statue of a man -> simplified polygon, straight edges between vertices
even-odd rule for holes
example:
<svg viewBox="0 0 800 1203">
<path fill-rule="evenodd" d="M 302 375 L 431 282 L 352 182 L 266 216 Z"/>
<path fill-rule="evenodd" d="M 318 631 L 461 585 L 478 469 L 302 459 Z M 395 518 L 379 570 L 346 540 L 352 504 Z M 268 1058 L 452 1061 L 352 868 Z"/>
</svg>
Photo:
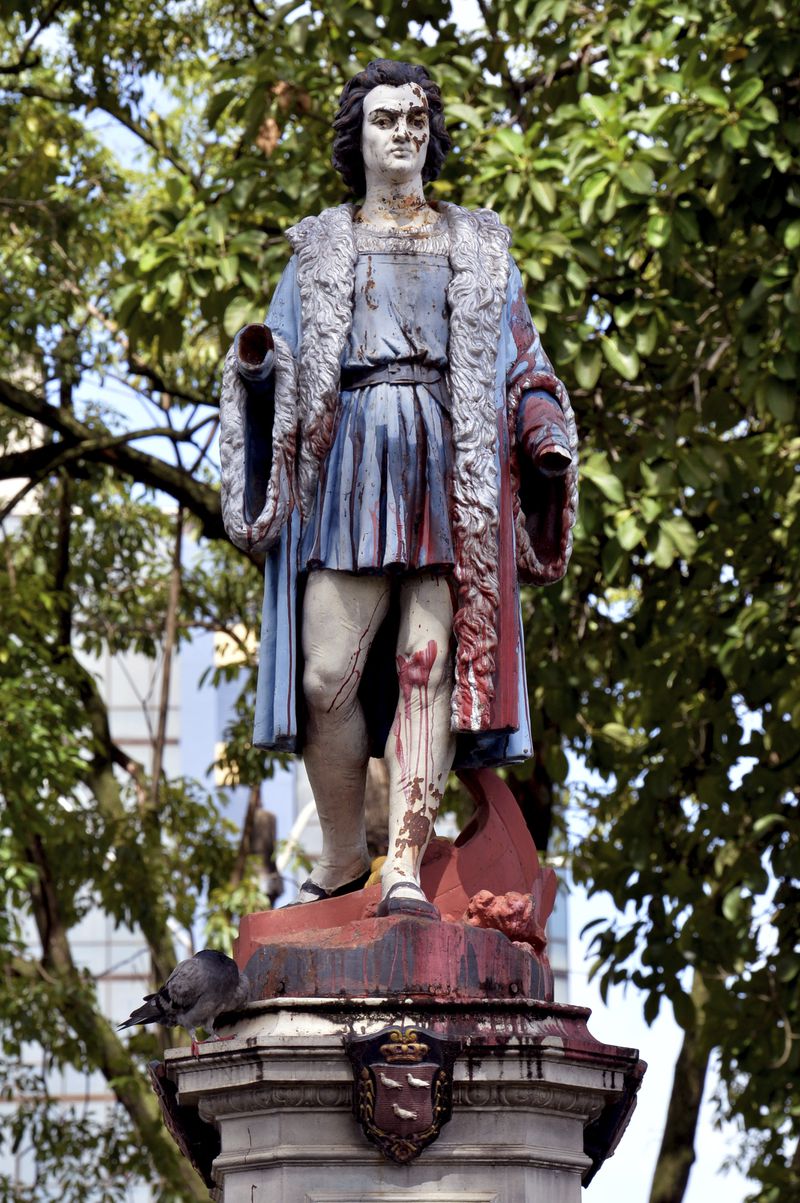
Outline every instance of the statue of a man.
<svg viewBox="0 0 800 1203">
<path fill-rule="evenodd" d="M 272 300 L 265 324 L 244 327 L 227 358 L 222 408 L 223 512 L 228 533 L 237 546 L 268 552 L 254 743 L 259 747 L 302 751 L 324 834 L 322 855 L 299 894 L 300 903 L 339 895 L 363 886 L 369 866 L 364 830 L 364 786 L 369 754 L 386 756 L 389 782 L 389 836 L 379 914 L 439 915 L 418 884 L 420 867 L 451 767 L 510 763 L 531 754 L 518 578 L 542 585 L 559 579 L 567 569 L 576 504 L 576 431 L 568 398 L 540 345 L 509 250 L 510 234 L 493 213 L 426 201 L 424 184 L 438 175 L 450 147 L 439 90 L 423 67 L 379 59 L 346 84 L 335 122 L 333 163 L 360 205 L 343 205 L 306 218 L 286 233 L 294 252 Z"/>
</svg>

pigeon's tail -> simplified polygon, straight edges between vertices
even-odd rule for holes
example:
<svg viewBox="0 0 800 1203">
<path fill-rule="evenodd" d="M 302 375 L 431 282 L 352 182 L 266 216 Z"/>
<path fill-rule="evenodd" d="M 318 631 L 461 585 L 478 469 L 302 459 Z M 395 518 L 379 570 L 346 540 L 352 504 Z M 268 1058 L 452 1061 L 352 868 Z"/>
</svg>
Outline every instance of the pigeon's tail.
<svg viewBox="0 0 800 1203">
<path fill-rule="evenodd" d="M 126 1021 L 118 1025 L 117 1030 L 122 1030 L 128 1027 L 156 1022 L 164 1022 L 166 1018 L 166 1009 L 159 992 L 145 997 L 144 1005 L 133 1011 Z"/>
</svg>

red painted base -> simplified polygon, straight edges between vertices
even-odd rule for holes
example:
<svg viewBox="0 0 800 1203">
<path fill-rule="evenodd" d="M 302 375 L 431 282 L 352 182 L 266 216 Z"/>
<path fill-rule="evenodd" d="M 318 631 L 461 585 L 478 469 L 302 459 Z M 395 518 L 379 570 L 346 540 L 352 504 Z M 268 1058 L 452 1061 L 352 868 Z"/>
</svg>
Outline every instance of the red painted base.
<svg viewBox="0 0 800 1203">
<path fill-rule="evenodd" d="M 477 802 L 476 814 L 454 844 L 441 840 L 432 841 L 422 866 L 421 879 L 427 897 L 437 904 L 444 922 L 397 917 L 389 919 L 374 918 L 381 888 L 377 885 L 341 898 L 248 915 L 242 921 L 234 954 L 240 967 L 246 969 L 256 989 L 255 997 L 330 997 L 409 996 L 465 999 L 523 997 L 552 1000 L 552 974 L 544 951 L 543 931 L 555 900 L 556 878 L 552 869 L 540 867 L 536 849 L 517 804 L 504 782 L 490 769 L 461 773 L 461 778 Z M 500 896 L 512 892 L 531 895 L 537 936 L 531 945 L 514 943 L 500 930 L 487 930 L 475 924 L 474 906 L 469 925 L 464 922 L 470 903 L 482 890 Z"/>
<path fill-rule="evenodd" d="M 256 998 L 294 997 L 434 999 L 443 1002 L 465 1002 L 490 999 L 527 998 L 551 1002 L 553 982 L 547 958 L 497 932 L 463 924 L 399 917 L 350 922 L 339 928 L 296 933 L 282 942 L 262 942 L 246 963 L 247 973 L 254 985 Z"/>
</svg>

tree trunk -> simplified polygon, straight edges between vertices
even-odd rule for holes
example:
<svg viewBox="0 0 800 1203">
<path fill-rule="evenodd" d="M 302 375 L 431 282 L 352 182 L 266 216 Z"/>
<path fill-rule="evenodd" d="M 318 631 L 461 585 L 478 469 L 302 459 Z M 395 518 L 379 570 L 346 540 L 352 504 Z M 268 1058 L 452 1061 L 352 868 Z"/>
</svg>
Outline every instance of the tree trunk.
<svg viewBox="0 0 800 1203">
<path fill-rule="evenodd" d="M 28 847 L 28 858 L 36 868 L 39 877 L 30 890 L 33 911 L 42 947 L 42 963 L 44 970 L 57 979 L 63 991 L 63 1016 L 86 1050 L 90 1063 L 99 1069 L 128 1113 L 156 1171 L 166 1183 L 182 1189 L 185 1199 L 207 1203 L 208 1192 L 191 1166 L 179 1153 L 164 1129 L 158 1105 L 149 1085 L 144 1082 L 125 1047 L 98 1011 L 93 993 L 75 965 L 42 839 L 35 834 Z"/>
<path fill-rule="evenodd" d="M 676 1064 L 664 1132 L 652 1182 L 649 1203 L 681 1203 L 685 1194 L 691 1169 L 695 1159 L 694 1141 L 711 1049 L 704 1026 L 707 993 L 702 977 L 695 971 L 691 992 L 696 1018 L 691 1030 L 686 1031 Z"/>
</svg>

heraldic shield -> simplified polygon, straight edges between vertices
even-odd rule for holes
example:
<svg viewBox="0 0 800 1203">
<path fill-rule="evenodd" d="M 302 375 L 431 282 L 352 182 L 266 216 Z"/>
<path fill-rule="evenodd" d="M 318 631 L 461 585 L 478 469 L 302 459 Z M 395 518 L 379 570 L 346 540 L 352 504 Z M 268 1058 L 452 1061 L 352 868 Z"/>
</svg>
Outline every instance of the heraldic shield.
<svg viewBox="0 0 800 1203">
<path fill-rule="evenodd" d="M 400 1164 L 408 1163 L 420 1155 L 423 1149 L 437 1138 L 443 1125 L 452 1117 L 452 1068 L 460 1047 L 458 1041 L 445 1041 L 422 1029 L 389 1027 L 372 1036 L 348 1039 L 345 1045 L 354 1070 L 354 1110 L 365 1134 L 387 1158 Z"/>
</svg>

